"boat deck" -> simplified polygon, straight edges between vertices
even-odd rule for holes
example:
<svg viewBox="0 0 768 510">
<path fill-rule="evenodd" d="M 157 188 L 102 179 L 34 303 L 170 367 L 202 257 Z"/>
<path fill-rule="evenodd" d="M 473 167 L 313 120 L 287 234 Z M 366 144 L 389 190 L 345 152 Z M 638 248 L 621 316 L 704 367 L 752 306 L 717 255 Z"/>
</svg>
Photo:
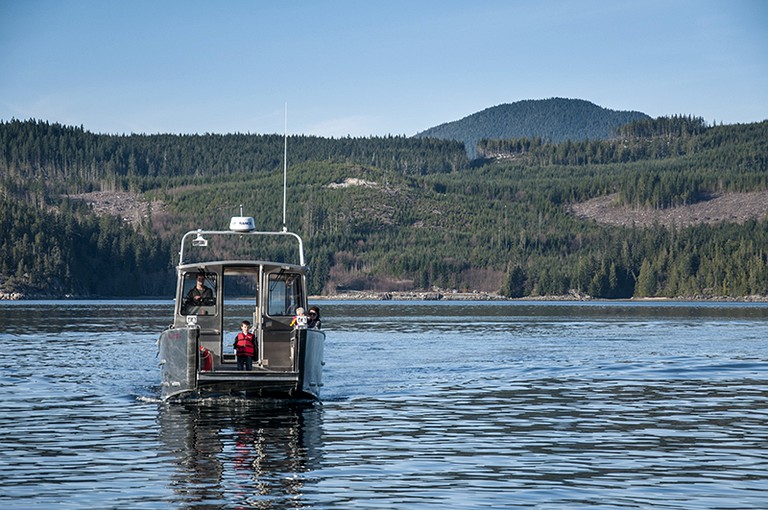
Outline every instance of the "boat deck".
<svg viewBox="0 0 768 510">
<path fill-rule="evenodd" d="M 259 397 L 270 396 L 278 396 L 291 397 L 299 391 L 299 372 L 269 372 L 265 370 L 258 370 L 254 367 L 253 371 L 237 371 L 199 372 L 197 382 L 198 396 L 230 394 L 241 392 L 249 396 Z"/>
<path fill-rule="evenodd" d="M 198 381 L 220 382 L 235 381 L 264 381 L 287 382 L 296 382 L 299 377 L 298 372 L 276 372 L 263 369 L 261 370 L 254 367 L 254 370 L 249 371 L 225 370 L 221 370 L 214 372 L 200 372 L 198 375 Z"/>
</svg>

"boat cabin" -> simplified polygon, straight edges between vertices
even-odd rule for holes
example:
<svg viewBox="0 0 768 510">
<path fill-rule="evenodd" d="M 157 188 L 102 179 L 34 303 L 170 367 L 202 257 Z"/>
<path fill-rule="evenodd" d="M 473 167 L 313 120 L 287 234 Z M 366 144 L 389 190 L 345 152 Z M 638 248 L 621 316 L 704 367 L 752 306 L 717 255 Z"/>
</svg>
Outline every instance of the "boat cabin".
<svg viewBox="0 0 768 510">
<path fill-rule="evenodd" d="M 249 321 L 256 340 L 256 353 L 253 364 L 275 370 L 279 369 L 294 370 L 295 361 L 291 341 L 294 329 L 291 323 L 298 307 L 306 308 L 306 297 L 304 293 L 304 269 L 298 266 L 241 261 L 200 265 L 195 264 L 179 267 L 179 280 L 174 327 L 183 327 L 195 324 L 199 329 L 199 346 L 211 353 L 212 371 L 235 370 L 237 361 L 233 349 L 233 343 L 243 320 Z M 198 280 L 202 280 L 202 286 L 211 293 L 196 299 Z"/>
<path fill-rule="evenodd" d="M 162 395 L 164 399 L 191 393 L 199 395 L 241 392 L 258 396 L 277 394 L 291 397 L 304 395 L 317 399 L 321 384 L 324 331 L 306 328 L 306 322 L 294 321 L 298 308 L 307 309 L 306 280 L 307 268 L 304 262 L 302 239 L 292 232 L 253 232 L 253 219 L 236 217 L 232 221 L 229 231 L 190 231 L 183 237 L 179 257 L 173 324 L 162 333 L 158 341 L 158 351 L 162 373 Z M 232 253 L 249 254 L 255 251 L 245 247 L 247 241 L 263 238 L 294 238 L 299 244 L 299 264 L 244 258 L 228 258 Z M 255 346 L 251 370 L 239 370 L 234 343 L 244 320 L 249 322 Z M 230 242 L 217 245 L 212 241 L 222 238 Z"/>
</svg>

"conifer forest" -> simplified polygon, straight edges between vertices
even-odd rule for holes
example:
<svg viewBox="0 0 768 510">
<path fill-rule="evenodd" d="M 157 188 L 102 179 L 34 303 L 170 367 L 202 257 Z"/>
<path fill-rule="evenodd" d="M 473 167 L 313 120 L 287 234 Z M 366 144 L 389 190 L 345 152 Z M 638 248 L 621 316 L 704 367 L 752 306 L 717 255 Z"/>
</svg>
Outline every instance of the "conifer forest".
<svg viewBox="0 0 768 510">
<path fill-rule="evenodd" d="M 610 138 L 555 142 L 541 137 L 479 140 L 470 160 L 463 142 L 424 137 L 329 138 L 288 136 L 287 227 L 305 238 L 312 294 L 331 295 L 346 291 L 480 291 L 510 297 L 581 295 L 609 299 L 642 297 L 727 298 L 768 295 L 768 213 L 738 220 L 728 217 L 691 223 L 616 224 L 574 214 L 574 205 L 607 196 L 617 211 L 680 210 L 724 196 L 768 191 L 768 122 L 739 125 L 709 125 L 695 116 L 673 116 L 639 120 L 619 127 Z M 255 219 L 258 230 L 279 230 L 282 225 L 283 169 L 283 136 L 250 134 L 152 135 L 107 135 L 39 120 L 0 122 L 0 292 L 49 297 L 166 297 L 173 293 L 178 242 L 184 232 L 195 229 L 223 229 L 240 210 Z M 128 195 L 142 207 L 130 217 L 97 211 L 86 198 L 96 192 Z"/>
</svg>

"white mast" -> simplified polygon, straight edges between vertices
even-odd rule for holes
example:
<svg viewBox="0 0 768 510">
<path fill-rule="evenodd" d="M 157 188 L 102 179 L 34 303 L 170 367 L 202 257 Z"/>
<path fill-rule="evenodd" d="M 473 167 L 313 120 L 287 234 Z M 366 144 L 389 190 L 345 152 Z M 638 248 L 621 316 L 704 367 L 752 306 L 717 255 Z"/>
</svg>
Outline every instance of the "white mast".
<svg viewBox="0 0 768 510">
<path fill-rule="evenodd" d="M 287 174 L 287 101 L 285 104 L 285 115 L 284 138 L 284 165 L 283 188 L 283 231 L 287 231 L 286 222 L 286 202 Z"/>
</svg>

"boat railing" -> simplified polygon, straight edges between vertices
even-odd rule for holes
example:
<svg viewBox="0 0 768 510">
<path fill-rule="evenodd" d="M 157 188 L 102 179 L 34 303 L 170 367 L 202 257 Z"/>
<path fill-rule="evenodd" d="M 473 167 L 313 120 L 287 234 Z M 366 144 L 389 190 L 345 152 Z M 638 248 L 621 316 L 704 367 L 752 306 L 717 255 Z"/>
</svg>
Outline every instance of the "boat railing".
<svg viewBox="0 0 768 510">
<path fill-rule="evenodd" d="M 223 230 L 219 231 L 198 229 L 186 233 L 182 238 L 179 253 L 179 266 L 183 265 L 187 262 L 185 259 L 185 250 L 189 245 L 201 247 L 207 246 L 208 240 L 206 236 L 236 236 L 289 236 L 294 238 L 298 243 L 298 248 L 299 260 L 301 267 L 305 266 L 303 242 L 302 238 L 297 234 L 286 230 L 280 231 L 252 231 L 244 232 L 228 230 Z"/>
</svg>

